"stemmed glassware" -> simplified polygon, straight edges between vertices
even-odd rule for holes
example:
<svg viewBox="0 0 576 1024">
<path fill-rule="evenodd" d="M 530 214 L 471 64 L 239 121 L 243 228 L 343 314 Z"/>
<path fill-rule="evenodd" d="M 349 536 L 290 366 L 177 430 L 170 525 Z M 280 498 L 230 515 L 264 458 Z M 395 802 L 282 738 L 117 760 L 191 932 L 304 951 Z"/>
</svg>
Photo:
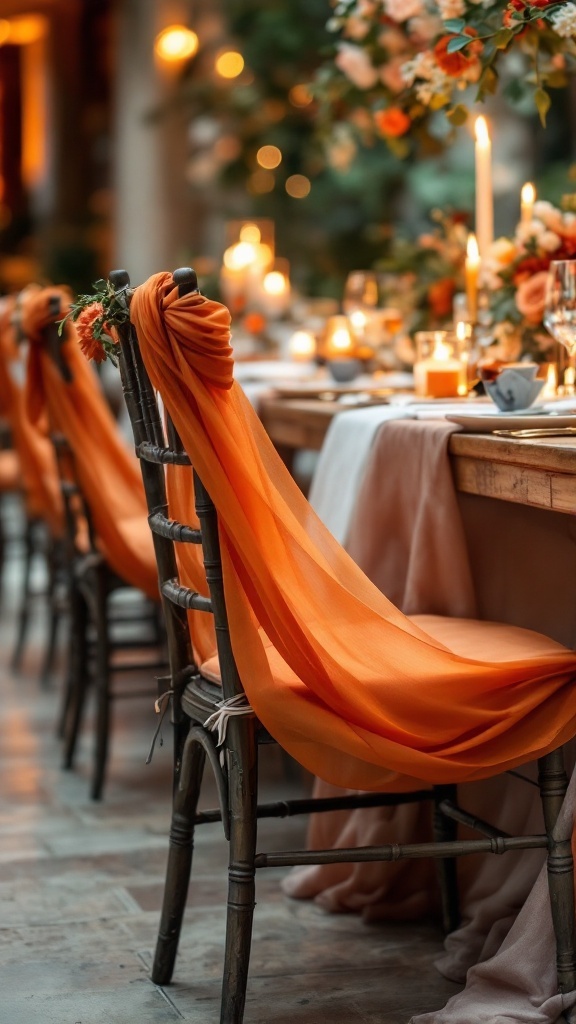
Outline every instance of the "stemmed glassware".
<svg viewBox="0 0 576 1024">
<path fill-rule="evenodd" d="M 545 326 L 553 338 L 564 346 L 570 356 L 576 355 L 576 260 L 561 260 L 551 262 L 548 275 L 543 321 Z"/>
</svg>

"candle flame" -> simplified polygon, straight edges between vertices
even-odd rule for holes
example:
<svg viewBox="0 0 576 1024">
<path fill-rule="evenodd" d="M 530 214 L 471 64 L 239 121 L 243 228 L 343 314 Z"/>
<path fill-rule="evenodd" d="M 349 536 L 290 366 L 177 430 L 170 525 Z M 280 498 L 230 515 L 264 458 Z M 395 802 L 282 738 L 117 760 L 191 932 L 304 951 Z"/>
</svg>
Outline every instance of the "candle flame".
<svg viewBox="0 0 576 1024">
<path fill-rule="evenodd" d="M 456 337 L 459 342 L 463 342 L 467 340 L 469 336 L 469 325 L 464 321 L 458 321 L 456 325 Z"/>
<path fill-rule="evenodd" d="M 490 137 L 488 129 L 488 125 L 486 119 L 482 114 L 476 118 L 475 125 L 475 134 L 478 145 L 483 148 L 487 148 L 490 143 Z"/>
<path fill-rule="evenodd" d="M 261 232 L 259 227 L 255 224 L 248 222 L 241 227 L 239 234 L 240 241 L 255 245 L 258 245 L 261 241 Z"/>
<path fill-rule="evenodd" d="M 350 315 L 350 320 L 354 328 L 361 330 L 365 328 L 368 321 L 368 318 L 364 312 L 360 310 L 354 310 Z"/>
<path fill-rule="evenodd" d="M 343 327 L 340 327 L 335 330 L 330 340 L 332 348 L 341 351 L 347 351 L 352 348 L 352 341 L 350 333 L 348 329 Z"/>
<path fill-rule="evenodd" d="M 283 274 L 278 271 L 271 271 L 265 275 L 262 286 L 265 292 L 270 295 L 281 295 L 286 291 L 287 285 L 287 281 Z"/>
<path fill-rule="evenodd" d="M 315 339 L 309 332 L 303 331 L 297 331 L 292 336 L 289 342 L 289 351 L 291 356 L 295 358 L 312 358 L 316 352 L 316 343 Z"/>
<path fill-rule="evenodd" d="M 434 347 L 432 357 L 434 360 L 445 361 L 450 360 L 452 353 L 451 347 L 442 340 L 442 336 L 441 334 L 435 338 Z"/>
<path fill-rule="evenodd" d="M 523 186 L 521 190 L 521 202 L 528 204 L 534 204 L 536 197 L 536 191 L 535 186 L 530 182 L 526 182 Z"/>
<path fill-rule="evenodd" d="M 467 260 L 470 263 L 479 263 L 479 249 L 477 239 L 475 233 L 469 233 L 467 240 L 467 248 L 466 246 Z"/>
</svg>

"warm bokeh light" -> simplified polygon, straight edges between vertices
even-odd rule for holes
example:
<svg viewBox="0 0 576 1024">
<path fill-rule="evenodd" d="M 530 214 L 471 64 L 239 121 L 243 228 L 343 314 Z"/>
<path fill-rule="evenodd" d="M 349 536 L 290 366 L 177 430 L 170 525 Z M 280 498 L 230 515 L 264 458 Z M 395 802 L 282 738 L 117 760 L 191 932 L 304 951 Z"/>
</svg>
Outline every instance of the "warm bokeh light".
<svg viewBox="0 0 576 1024">
<path fill-rule="evenodd" d="M 263 280 L 262 286 L 265 292 L 270 295 L 281 295 L 286 290 L 287 284 L 284 274 L 278 271 L 271 271 L 266 274 Z"/>
<path fill-rule="evenodd" d="M 5 19 L 0 19 L 0 45 L 7 41 L 10 33 L 10 22 Z"/>
<path fill-rule="evenodd" d="M 306 85 L 302 84 L 297 84 L 291 88 L 288 95 L 290 103 L 294 106 L 299 107 L 307 107 L 312 101 L 312 97 Z"/>
<path fill-rule="evenodd" d="M 187 59 L 195 55 L 199 46 L 198 36 L 193 31 L 182 25 L 173 25 L 163 30 L 156 38 L 154 46 L 155 52 L 162 60 L 169 62 L 175 62 Z"/>
<path fill-rule="evenodd" d="M 279 166 L 282 160 L 282 153 L 278 147 L 273 145 L 263 145 L 258 151 L 256 155 L 256 160 L 261 167 L 269 170 L 274 169 Z"/>
<path fill-rule="evenodd" d="M 523 186 L 521 190 L 521 201 L 525 203 L 534 203 L 536 196 L 536 191 L 534 185 L 530 182 L 526 182 Z"/>
<path fill-rule="evenodd" d="M 255 246 L 247 242 L 240 242 L 226 249 L 223 256 L 224 266 L 231 270 L 238 270 L 246 268 L 255 262 L 257 255 L 257 251 Z"/>
<path fill-rule="evenodd" d="M 240 230 L 239 235 L 240 241 L 249 243 L 257 246 L 261 240 L 261 229 L 255 224 L 250 222 L 243 225 Z"/>
<path fill-rule="evenodd" d="M 241 54 L 236 51 L 226 51 L 218 56 L 215 63 L 215 68 L 218 74 L 222 77 L 230 79 L 238 77 L 242 72 L 244 68 L 244 60 Z"/>
<path fill-rule="evenodd" d="M 239 139 L 234 135 L 224 135 L 214 143 L 214 154 L 216 158 L 225 162 L 230 162 L 238 158 L 241 152 L 241 144 Z"/>
<path fill-rule="evenodd" d="M 296 174 L 291 176 L 286 180 L 285 187 L 287 194 L 294 198 L 304 198 L 308 196 L 311 190 L 311 184 L 308 178 L 303 175 Z"/>
<path fill-rule="evenodd" d="M 307 361 L 313 358 L 316 354 L 317 347 L 316 340 L 312 334 L 307 331 L 301 330 L 294 333 L 289 340 L 288 347 L 289 356 L 296 361 Z"/>
<path fill-rule="evenodd" d="M 47 30 L 47 24 L 45 18 L 39 15 L 27 15 L 23 16 L 19 16 L 0 22 L 0 42 L 8 42 L 13 45 L 26 45 L 34 43 L 43 38 Z M 8 30 L 6 35 L 4 35 L 4 25 L 8 24 Z"/>
<path fill-rule="evenodd" d="M 273 191 L 275 184 L 275 177 L 273 173 L 267 170 L 262 169 L 254 172 L 249 178 L 247 182 L 247 188 L 250 193 L 254 195 L 265 194 Z"/>
</svg>

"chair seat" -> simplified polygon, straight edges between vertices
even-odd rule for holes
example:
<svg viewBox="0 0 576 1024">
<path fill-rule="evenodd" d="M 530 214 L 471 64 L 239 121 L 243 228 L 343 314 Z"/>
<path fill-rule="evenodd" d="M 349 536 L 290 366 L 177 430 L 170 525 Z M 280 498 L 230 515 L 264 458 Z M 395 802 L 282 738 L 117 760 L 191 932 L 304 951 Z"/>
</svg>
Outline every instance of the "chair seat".
<svg viewBox="0 0 576 1024">
<path fill-rule="evenodd" d="M 4 492 L 17 490 L 21 485 L 21 472 L 19 460 L 15 451 L 10 449 L 0 451 L 0 491 Z"/>
<path fill-rule="evenodd" d="M 408 617 L 419 627 L 450 650 L 462 657 L 497 663 L 547 655 L 567 650 L 563 645 L 535 631 L 498 622 L 421 614 Z M 296 678 L 274 647 L 268 644 L 265 650 L 275 678 Z M 217 656 L 213 656 L 199 666 L 202 676 L 217 685 L 221 685 L 220 670 Z"/>
</svg>

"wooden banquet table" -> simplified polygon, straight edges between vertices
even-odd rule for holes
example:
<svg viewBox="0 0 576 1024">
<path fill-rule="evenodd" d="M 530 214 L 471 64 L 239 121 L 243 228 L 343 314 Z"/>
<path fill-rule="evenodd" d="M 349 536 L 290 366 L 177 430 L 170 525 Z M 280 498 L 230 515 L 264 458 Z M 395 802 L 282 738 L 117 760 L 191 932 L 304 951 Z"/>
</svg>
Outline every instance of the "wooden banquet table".
<svg viewBox="0 0 576 1024">
<path fill-rule="evenodd" d="M 576 644 L 576 435 L 532 439 L 502 437 L 492 434 L 455 431 L 448 440 L 450 462 L 477 596 L 479 617 L 495 619 L 538 630 L 573 648 Z M 283 398 L 270 393 L 261 397 L 259 415 L 272 441 L 289 468 L 294 454 L 299 449 L 320 450 L 333 417 L 345 409 L 340 402 L 306 398 Z"/>
<path fill-rule="evenodd" d="M 366 465 L 355 484 L 357 498 L 345 547 L 368 576 L 407 614 L 426 612 L 496 620 L 534 629 L 574 648 L 576 642 L 576 435 L 531 439 L 502 437 L 488 433 L 466 433 L 445 420 L 405 419 L 384 422 L 374 436 Z M 450 936 L 436 966 L 447 976 L 462 983 L 470 966 L 481 963 L 468 974 L 467 989 L 444 1009 L 418 1019 L 417 1024 L 500 1024 L 512 1022 L 550 1024 L 557 1020 L 560 1004 L 554 992 L 553 955 L 550 951 L 545 885 L 538 873 L 541 860 L 530 855 L 511 864 L 501 857 L 459 866 L 464 915 L 463 926 Z M 334 868 L 316 867 L 294 872 L 283 885 L 288 895 L 314 900 L 327 911 L 356 911 L 368 919 L 416 918 L 429 909 L 429 892 L 434 885 L 432 876 L 388 876 L 382 866 Z M 308 398 L 285 398 L 269 393 L 260 397 L 258 411 L 269 436 L 289 466 L 292 453 L 300 448 L 320 450 L 333 417 L 343 409 L 342 403 Z M 395 820 L 377 810 L 312 821 L 309 845 L 360 846 L 392 841 L 427 827 L 416 811 L 395 813 Z M 481 818 L 502 814 L 499 827 L 539 830 L 539 808 L 528 787 L 508 775 L 466 786 L 462 802 Z M 428 481 L 428 459 L 447 445 L 449 462 Z M 393 574 L 407 570 L 419 578 L 419 586 L 394 591 Z M 433 598 L 435 589 L 449 595 L 447 608 L 421 608 L 418 603 Z M 460 591 L 462 611 L 458 611 L 457 576 L 464 562 L 472 585 L 463 584 Z M 531 891 L 526 907 L 497 956 L 503 937 Z M 395 544 L 401 555 L 378 564 L 380 554 Z M 415 555 L 407 552 L 414 529 L 422 534 Z M 432 568 L 421 570 L 429 547 L 436 548 Z M 420 482 L 428 493 L 422 505 L 414 496 Z M 317 782 L 316 793 L 328 796 L 327 783 Z M 346 410 L 340 418 L 343 434 L 348 414 Z M 453 491 L 448 504 L 444 491 Z M 426 574 L 432 581 L 421 585 Z"/>
<path fill-rule="evenodd" d="M 493 434 L 455 433 L 451 438 L 449 447 L 456 488 L 461 492 L 499 499 L 548 510 L 576 514 L 576 436 L 560 436 L 534 439 L 501 437 Z M 271 395 L 260 399 L 259 415 L 276 448 L 288 462 L 292 453 L 299 449 L 320 450 L 332 418 L 346 409 L 339 402 L 316 399 L 288 399 Z"/>
</svg>

